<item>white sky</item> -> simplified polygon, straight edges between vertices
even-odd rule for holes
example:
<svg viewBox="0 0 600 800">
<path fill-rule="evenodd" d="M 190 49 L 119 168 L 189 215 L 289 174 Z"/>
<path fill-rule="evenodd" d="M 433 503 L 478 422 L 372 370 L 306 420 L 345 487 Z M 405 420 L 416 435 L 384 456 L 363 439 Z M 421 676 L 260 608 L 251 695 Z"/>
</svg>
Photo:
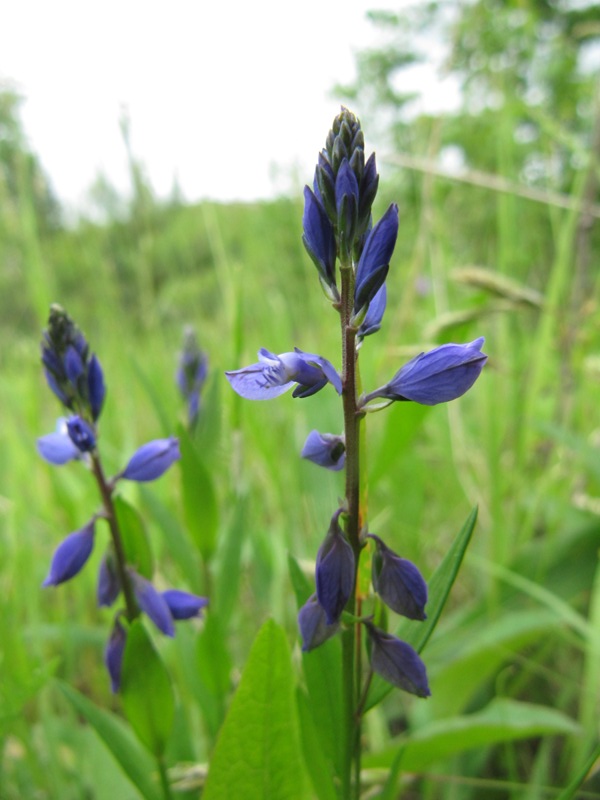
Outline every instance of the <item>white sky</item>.
<svg viewBox="0 0 600 800">
<path fill-rule="evenodd" d="M 39 156 L 60 199 L 71 206 L 80 205 L 99 171 L 123 192 L 128 189 L 126 157 L 118 122 L 124 106 L 131 120 L 131 140 L 135 156 L 143 161 L 155 191 L 167 195 L 176 175 L 185 198 L 250 199 L 269 196 L 289 187 L 292 168 L 297 168 L 302 182 L 310 179 L 317 154 L 340 104 L 329 95 L 335 82 L 350 83 L 355 75 L 354 52 L 377 42 L 375 28 L 366 19 L 367 9 L 399 7 L 406 0 L 204 0 L 4 0 L 0 33 L 0 79 L 9 80 L 26 98 L 21 114 L 31 146 Z"/>
</svg>

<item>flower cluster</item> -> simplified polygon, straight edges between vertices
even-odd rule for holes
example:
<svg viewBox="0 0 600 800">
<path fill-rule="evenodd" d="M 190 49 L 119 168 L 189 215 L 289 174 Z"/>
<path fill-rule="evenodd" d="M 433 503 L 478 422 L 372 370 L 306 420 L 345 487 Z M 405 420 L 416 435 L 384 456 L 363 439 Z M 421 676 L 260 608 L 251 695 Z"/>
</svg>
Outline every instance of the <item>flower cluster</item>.
<svg viewBox="0 0 600 800">
<path fill-rule="evenodd" d="M 305 652 L 316 648 L 348 624 L 362 623 L 366 626 L 371 669 L 396 686 L 422 697 L 430 694 L 425 667 L 418 654 L 409 645 L 374 625 L 371 617 L 357 617 L 355 600 L 358 564 L 363 549 L 372 544 L 372 586 L 379 599 L 394 612 L 414 620 L 426 619 L 427 586 L 416 566 L 390 549 L 381 539 L 368 531 L 361 506 L 359 474 L 360 452 L 358 429 L 366 412 L 378 410 L 397 400 L 430 405 L 451 401 L 463 395 L 479 377 L 487 358 L 481 351 L 483 338 L 467 344 L 445 344 L 423 353 L 404 365 L 385 386 L 359 395 L 357 374 L 359 351 L 365 338 L 380 330 L 386 307 L 386 281 L 399 229 L 398 205 L 391 204 L 377 223 L 373 225 L 372 208 L 379 182 L 374 153 L 365 160 L 364 139 L 359 120 L 344 107 L 336 118 L 317 163 L 313 185 L 304 189 L 303 244 L 315 266 L 324 292 L 342 319 L 342 369 L 340 375 L 325 358 L 296 350 L 279 355 L 260 349 L 258 363 L 226 373 L 234 390 L 243 397 L 255 400 L 275 398 L 295 384 L 294 397 L 309 397 L 330 382 L 342 397 L 344 416 L 344 434 L 310 432 L 301 456 L 329 470 L 346 471 L 346 495 L 342 506 L 335 511 L 316 559 L 316 591 L 299 611 L 298 620 Z"/>
<path fill-rule="evenodd" d="M 120 594 L 124 595 L 126 610 L 117 612 L 105 652 L 105 659 L 114 692 L 118 691 L 128 623 L 143 611 L 161 632 L 168 636 L 175 635 L 174 621 L 199 616 L 208 599 L 177 590 L 159 592 L 147 578 L 136 570 L 135 565 L 127 563 L 112 494 L 121 479 L 139 482 L 152 481 L 164 474 L 180 456 L 178 440 L 174 437 L 149 441 L 136 451 L 122 470 L 109 480 L 105 478 L 97 445 L 98 437 L 97 426 L 105 395 L 103 371 L 96 356 L 91 354 L 84 336 L 61 306 L 52 305 L 42 345 L 42 359 L 48 384 L 70 415 L 59 419 L 55 431 L 39 438 L 37 444 L 40 455 L 48 462 L 59 466 L 76 459 L 86 462 L 96 479 L 102 500 L 102 506 L 81 529 L 71 533 L 56 548 L 43 586 L 56 586 L 70 580 L 82 570 L 93 552 L 97 519 L 107 519 L 111 537 L 99 570 L 97 596 L 99 606 L 112 606 Z"/>
</svg>

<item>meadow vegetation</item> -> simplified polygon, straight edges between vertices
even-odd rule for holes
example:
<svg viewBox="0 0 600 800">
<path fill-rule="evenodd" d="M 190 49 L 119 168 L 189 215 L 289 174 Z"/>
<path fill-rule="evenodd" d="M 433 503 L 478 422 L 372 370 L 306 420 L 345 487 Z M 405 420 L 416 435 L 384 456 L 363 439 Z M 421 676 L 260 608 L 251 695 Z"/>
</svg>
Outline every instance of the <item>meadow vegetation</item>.
<svg viewBox="0 0 600 800">
<path fill-rule="evenodd" d="M 404 402 L 368 418 L 367 466 L 373 531 L 386 526 L 388 543 L 432 576 L 475 505 L 478 522 L 444 614 L 424 652 L 433 696 L 422 702 L 394 690 L 365 719 L 365 776 L 373 798 L 401 796 L 381 789 L 391 769 L 397 769 L 403 798 L 600 798 L 600 782 L 592 776 L 578 788 L 600 752 L 598 726 L 600 695 L 600 417 L 599 232 L 600 109 L 593 79 L 565 64 L 579 80 L 572 97 L 556 77 L 539 103 L 502 63 L 487 74 L 502 101 L 466 105 L 456 114 L 396 118 L 382 127 L 368 103 L 378 99 L 401 110 L 404 102 L 383 90 L 395 64 L 367 59 L 353 93 L 369 145 L 369 120 L 381 132 L 379 216 L 392 199 L 400 204 L 400 230 L 388 280 L 388 308 L 377 344 L 362 360 L 364 385 L 380 386 L 402 362 L 429 346 L 485 335 L 489 361 L 474 390 L 456 402 L 433 409 Z M 0 788 L 1 800 L 29 798 L 128 798 L 143 797 L 77 703 L 89 700 L 120 718 L 120 698 L 112 696 L 102 659 L 109 613 L 94 604 L 99 552 L 76 581 L 54 590 L 40 588 L 57 541 L 80 526 L 97 502 L 90 474 L 72 464 L 53 470 L 36 453 L 35 439 L 53 428 L 60 409 L 41 375 L 39 346 L 50 303 L 60 301 L 82 328 L 102 363 L 108 385 L 101 441 L 108 469 L 116 471 L 140 442 L 174 433 L 186 420 L 174 378 L 185 325 L 193 325 L 211 364 L 198 425 L 191 435 L 202 458 L 193 509 L 177 466 L 155 486 L 128 485 L 123 493 L 143 512 L 161 582 L 209 595 L 217 613 L 157 644 L 177 687 L 176 722 L 166 756 L 190 782 L 176 797 L 199 798 L 202 774 L 257 631 L 269 616 L 284 626 L 295 661 L 299 662 L 296 598 L 287 564 L 291 552 L 307 574 L 344 484 L 298 456 L 308 430 L 339 428 L 339 408 L 333 391 L 302 402 L 288 395 L 276 403 L 245 403 L 227 387 L 223 372 L 253 362 L 259 346 L 283 353 L 291 342 L 334 361 L 339 335 L 315 286 L 314 269 L 302 246 L 302 195 L 246 205 L 156 199 L 140 165 L 132 162 L 133 196 L 114 207 L 105 196 L 104 219 L 66 224 L 20 127 L 16 99 L 7 91 L 0 96 Z M 466 169 L 449 177 L 433 167 L 448 148 L 459 148 Z M 531 54 L 537 33 L 522 34 L 511 68 Z M 525 3 L 528 25 L 546 4 Z M 456 69 L 467 69 L 466 35 Z M 387 17 L 382 26 L 394 34 L 402 27 Z M 471 89 L 484 72 L 482 53 Z"/>
</svg>

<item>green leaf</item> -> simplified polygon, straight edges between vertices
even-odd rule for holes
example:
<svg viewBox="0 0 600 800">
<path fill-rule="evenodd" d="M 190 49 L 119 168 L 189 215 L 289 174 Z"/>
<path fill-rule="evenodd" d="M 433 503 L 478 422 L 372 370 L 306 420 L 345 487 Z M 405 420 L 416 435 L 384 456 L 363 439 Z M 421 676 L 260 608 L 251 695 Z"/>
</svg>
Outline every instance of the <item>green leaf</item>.
<svg viewBox="0 0 600 800">
<path fill-rule="evenodd" d="M 231 518 L 219 538 L 219 547 L 217 557 L 215 561 L 214 602 L 211 596 L 211 611 L 217 613 L 225 628 L 238 601 L 241 570 L 241 558 L 242 548 L 246 539 L 248 502 L 245 495 L 238 493 L 234 498 Z"/>
<path fill-rule="evenodd" d="M 183 499 L 185 520 L 190 534 L 204 561 L 208 563 L 215 551 L 219 518 L 217 500 L 212 479 L 210 473 L 201 460 L 187 430 L 180 425 L 178 431 L 181 455 L 180 466 L 181 470 Z"/>
<path fill-rule="evenodd" d="M 439 619 L 459 570 L 474 529 L 477 517 L 477 508 L 474 507 L 454 542 L 428 584 L 429 598 L 427 605 L 427 619 L 422 622 L 403 621 L 397 631 L 398 637 L 412 645 L 417 652 L 421 652 L 432 634 Z M 393 687 L 375 674 L 372 681 L 365 708 L 365 712 L 379 703 L 388 693 L 392 691 Z"/>
<path fill-rule="evenodd" d="M 140 619 L 135 619 L 129 627 L 123 660 L 121 680 L 121 693 L 125 715 L 141 742 L 158 758 L 162 757 L 171 731 L 174 714 L 174 697 L 170 678 L 164 665 Z"/>
<path fill-rule="evenodd" d="M 143 521 L 135 508 L 118 494 L 114 499 L 114 503 L 117 520 L 121 534 L 127 563 L 135 568 L 140 575 L 150 580 L 153 574 L 153 558 Z"/>
<path fill-rule="evenodd" d="M 256 637 L 240 682 L 215 747 L 202 800 L 230 800 L 237 797 L 246 800 L 263 800 L 270 797 L 279 800 L 303 800 L 306 796 L 304 767 L 300 755 L 298 721 L 290 654 L 283 629 L 270 619 L 263 626 Z"/>
<path fill-rule="evenodd" d="M 315 792 L 319 800 L 338 800 L 338 796 L 335 788 L 332 769 L 319 742 L 319 737 L 309 705 L 308 699 L 304 692 L 297 690 L 297 696 L 302 744 L 305 763 Z"/>
<path fill-rule="evenodd" d="M 402 742 L 403 751 L 401 766 L 403 772 L 418 772 L 429 768 L 440 761 L 463 751 L 515 740 L 547 735 L 577 735 L 580 728 L 571 718 L 553 708 L 502 698 L 491 701 L 482 711 L 467 715 L 434 721 L 413 732 L 408 739 Z M 388 767 L 394 764 L 398 751 L 398 746 L 365 758 L 365 767 Z"/>
<path fill-rule="evenodd" d="M 140 745 L 120 718 L 98 707 L 83 695 L 65 683 L 57 681 L 58 687 L 80 715 L 85 718 L 108 749 L 127 777 L 146 800 L 161 800 L 162 794 L 152 780 L 151 776 L 155 770 L 154 762 Z"/>
</svg>

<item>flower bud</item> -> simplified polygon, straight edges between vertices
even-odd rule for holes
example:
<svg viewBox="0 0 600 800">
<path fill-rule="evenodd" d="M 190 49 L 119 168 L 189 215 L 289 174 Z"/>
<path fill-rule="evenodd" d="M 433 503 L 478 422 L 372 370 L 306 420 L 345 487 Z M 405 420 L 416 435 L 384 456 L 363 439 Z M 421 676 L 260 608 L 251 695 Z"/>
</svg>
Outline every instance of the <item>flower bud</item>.
<svg viewBox="0 0 600 800">
<path fill-rule="evenodd" d="M 162 594 L 156 590 L 152 583 L 130 568 L 128 572 L 131 578 L 135 597 L 140 608 L 154 623 L 159 630 L 166 635 L 172 637 L 176 634 L 172 615 L 168 605 Z"/>
<path fill-rule="evenodd" d="M 58 585 L 70 579 L 80 572 L 90 556 L 93 549 L 95 529 L 95 516 L 84 528 L 70 534 L 62 541 L 54 552 L 49 573 L 41 586 Z"/>
<path fill-rule="evenodd" d="M 345 461 L 345 445 L 343 436 L 326 433 L 322 434 L 315 430 L 309 433 L 301 453 L 302 457 L 318 465 L 334 471 L 343 469 Z"/>
<path fill-rule="evenodd" d="M 370 622 L 365 623 L 368 632 L 371 648 L 370 661 L 372 670 L 390 683 L 403 690 L 420 697 L 428 697 L 431 693 L 429 689 L 425 665 L 412 647 L 399 639 L 377 628 Z"/>
<path fill-rule="evenodd" d="M 126 643 L 127 631 L 121 622 L 119 616 L 115 620 L 109 639 L 106 646 L 104 656 L 105 664 L 110 676 L 112 693 L 118 693 L 120 686 L 123 655 Z"/>
<path fill-rule="evenodd" d="M 119 477 L 140 482 L 146 482 L 154 480 L 163 475 L 180 456 L 179 441 L 175 436 L 170 438 L 153 440 L 141 446 L 132 457 Z"/>
<path fill-rule="evenodd" d="M 325 611 L 318 602 L 316 594 L 313 594 L 308 600 L 300 609 L 298 613 L 298 623 L 303 643 L 301 648 L 305 653 L 316 648 L 334 635 L 339 629 L 339 621 L 328 624 Z"/>
<path fill-rule="evenodd" d="M 424 620 L 426 616 L 424 609 L 427 599 L 427 586 L 416 566 L 409 561 L 400 557 L 384 544 L 379 537 L 369 534 L 369 538 L 376 542 L 376 549 L 372 563 L 372 579 L 373 587 L 387 606 L 395 612 L 413 620 Z"/>
<path fill-rule="evenodd" d="M 478 378 L 488 358 L 481 351 L 485 339 L 481 337 L 467 344 L 444 344 L 426 353 L 422 353 L 402 367 L 388 384 L 365 396 L 363 405 L 376 398 L 401 401 L 412 401 L 427 405 L 432 405 L 453 400 L 465 394 Z"/>
<path fill-rule="evenodd" d="M 354 553 L 341 528 L 338 521 L 341 509 L 336 512 L 332 518 L 329 530 L 318 552 L 316 563 L 316 583 L 317 597 L 320 605 L 325 612 L 327 625 L 331 625 L 338 621 L 344 608 L 350 597 L 354 588 L 355 572 L 355 560 Z"/>
<path fill-rule="evenodd" d="M 174 620 L 186 620 L 195 617 L 200 617 L 203 608 L 207 606 L 209 602 L 207 598 L 202 597 L 179 590 L 167 590 L 162 593 L 162 596 L 165 601 Z"/>
</svg>

